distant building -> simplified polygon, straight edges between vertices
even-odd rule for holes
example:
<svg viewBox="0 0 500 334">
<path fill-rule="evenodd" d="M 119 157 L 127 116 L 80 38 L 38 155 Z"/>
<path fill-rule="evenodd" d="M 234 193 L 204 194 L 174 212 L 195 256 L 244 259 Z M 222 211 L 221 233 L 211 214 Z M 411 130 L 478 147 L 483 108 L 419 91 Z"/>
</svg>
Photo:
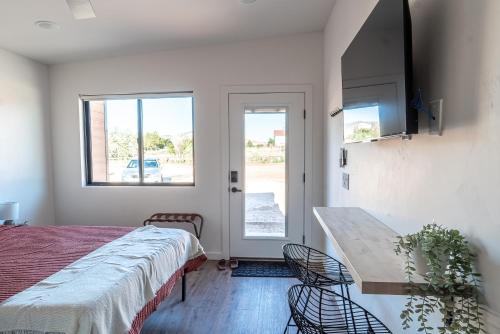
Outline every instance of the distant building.
<svg viewBox="0 0 500 334">
<path fill-rule="evenodd" d="M 274 142 L 275 146 L 277 146 L 282 147 L 286 145 L 286 134 L 285 130 L 274 130 Z"/>
</svg>

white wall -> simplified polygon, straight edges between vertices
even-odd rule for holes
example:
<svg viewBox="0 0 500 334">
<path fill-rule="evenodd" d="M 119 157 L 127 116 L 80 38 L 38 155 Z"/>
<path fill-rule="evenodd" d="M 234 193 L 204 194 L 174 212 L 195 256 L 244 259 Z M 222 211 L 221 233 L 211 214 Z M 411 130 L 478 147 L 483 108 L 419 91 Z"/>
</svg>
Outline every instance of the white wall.
<svg viewBox="0 0 500 334">
<path fill-rule="evenodd" d="M 338 166 L 338 151 L 342 144 L 342 116 L 330 119 L 326 113 L 341 105 L 340 57 L 376 3 L 376 0 L 362 1 L 338 0 L 325 32 L 325 167 L 327 181 L 325 186 L 326 204 L 330 206 L 358 206 L 366 209 L 400 233 L 414 232 L 434 219 L 438 223 L 461 230 L 479 249 L 479 269 L 483 274 L 486 299 L 493 313 L 488 320 L 490 333 L 499 333 L 498 314 L 500 310 L 500 242 L 500 130 L 500 46 L 498 33 L 500 29 L 500 2 L 496 0 L 410 0 L 413 21 L 414 59 L 416 86 L 422 88 L 425 100 L 444 98 L 444 135 L 440 137 L 426 135 L 424 123 L 421 128 L 422 134 L 409 141 L 393 140 L 374 143 L 348 145 L 348 165 L 344 170 L 350 174 L 350 191 L 341 188 L 341 170 Z M 381 318 L 396 332 L 401 332 L 399 315 L 403 301 L 402 297 L 362 296 L 358 294 L 355 298 Z"/>
<path fill-rule="evenodd" d="M 212 258 L 218 258 L 222 249 L 221 204 L 222 181 L 221 150 L 221 113 L 220 96 L 222 86 L 232 85 L 293 84 L 313 84 L 314 150 L 313 154 L 314 192 L 314 204 L 322 204 L 322 124 L 323 96 L 323 38 L 321 32 L 283 38 L 156 53 L 53 66 L 50 70 L 55 180 L 56 224 L 107 225 L 123 225 L 138 226 L 149 215 L 157 211 L 198 212 L 206 218 L 202 243 Z M 196 187 L 82 187 L 82 165 L 80 127 L 81 117 L 79 113 L 78 94 L 99 94 L 167 91 L 182 91 L 193 90 L 195 95 L 195 139 Z"/>
<path fill-rule="evenodd" d="M 18 55 L 0 49 L 0 201 L 18 201 L 20 205 L 20 219 L 27 219 L 34 225 L 54 223 L 54 214 L 51 163 L 52 158 L 49 132 L 49 107 L 48 68 L 45 66 Z"/>
</svg>

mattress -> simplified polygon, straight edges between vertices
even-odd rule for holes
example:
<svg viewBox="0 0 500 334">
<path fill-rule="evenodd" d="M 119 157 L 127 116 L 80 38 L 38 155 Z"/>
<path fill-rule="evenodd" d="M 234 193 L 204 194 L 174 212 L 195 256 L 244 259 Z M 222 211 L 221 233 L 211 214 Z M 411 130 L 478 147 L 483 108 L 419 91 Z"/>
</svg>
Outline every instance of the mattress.
<svg viewBox="0 0 500 334">
<path fill-rule="evenodd" d="M 151 226 L 136 229 L 111 227 L 23 227 L 0 227 L 0 255 L 2 259 L 0 266 L 0 333 L 82 333 L 138 333 L 145 319 L 169 292 L 175 282 L 185 271 L 194 269 L 206 260 L 202 247 L 192 234 L 179 229 L 162 229 Z"/>
</svg>

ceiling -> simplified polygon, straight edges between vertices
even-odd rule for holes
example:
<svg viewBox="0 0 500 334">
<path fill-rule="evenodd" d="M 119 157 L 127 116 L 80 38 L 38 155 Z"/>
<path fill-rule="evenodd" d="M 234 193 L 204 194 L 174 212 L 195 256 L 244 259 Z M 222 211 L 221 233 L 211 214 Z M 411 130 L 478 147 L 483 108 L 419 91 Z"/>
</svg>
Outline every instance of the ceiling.
<svg viewBox="0 0 500 334">
<path fill-rule="evenodd" d="M 0 0 L 0 47 L 17 53 L 47 64 L 53 64 L 127 54 L 131 54 L 212 44 L 249 40 L 318 31 L 323 30 L 336 0 L 258 0 L 252 4 L 245 5 L 239 0 L 92 0 L 97 19 L 75 20 L 64 0 Z M 56 22 L 61 28 L 57 30 L 44 30 L 34 26 L 36 20 L 48 20 Z"/>
</svg>

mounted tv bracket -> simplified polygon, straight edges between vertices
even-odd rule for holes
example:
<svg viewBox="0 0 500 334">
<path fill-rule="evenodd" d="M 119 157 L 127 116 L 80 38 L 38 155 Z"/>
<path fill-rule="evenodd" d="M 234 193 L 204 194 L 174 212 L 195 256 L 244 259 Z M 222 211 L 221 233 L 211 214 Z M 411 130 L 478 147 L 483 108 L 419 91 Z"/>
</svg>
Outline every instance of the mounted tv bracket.
<svg viewBox="0 0 500 334">
<path fill-rule="evenodd" d="M 343 112 L 343 108 L 337 108 L 337 109 L 331 112 L 330 112 L 329 116 L 330 114 L 330 118 L 331 116 L 332 118 Z"/>
<path fill-rule="evenodd" d="M 410 103 L 410 106 L 419 112 L 425 114 L 428 119 L 429 134 L 441 136 L 443 129 L 443 99 L 432 100 L 428 102 L 429 107 L 427 108 L 422 97 L 422 92 L 420 88 L 419 88 L 414 98 Z"/>
</svg>

